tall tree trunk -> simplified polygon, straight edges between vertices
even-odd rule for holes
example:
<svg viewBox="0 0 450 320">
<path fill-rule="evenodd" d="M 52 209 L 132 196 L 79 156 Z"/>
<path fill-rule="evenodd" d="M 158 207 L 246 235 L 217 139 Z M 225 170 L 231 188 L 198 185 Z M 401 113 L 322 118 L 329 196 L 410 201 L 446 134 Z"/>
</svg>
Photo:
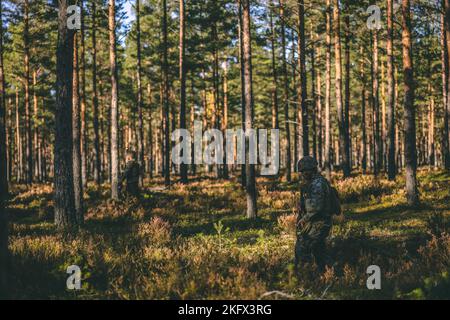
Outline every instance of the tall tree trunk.
<svg viewBox="0 0 450 320">
<path fill-rule="evenodd" d="M 2 194 L 5 196 L 9 193 L 8 186 L 7 175 L 8 169 L 7 151 L 6 128 L 6 98 L 4 66 L 3 53 L 3 21 L 1 20 L 3 17 L 2 5 L 2 1 L 0 0 L 0 198 Z"/>
<path fill-rule="evenodd" d="M 373 128 L 374 142 L 374 175 L 378 175 L 382 167 L 382 150 L 380 130 L 380 119 L 379 84 L 379 65 L 378 42 L 378 30 L 373 30 L 373 73 L 372 77 L 373 81 L 373 94 L 372 98 L 373 116 L 373 120 L 374 124 Z"/>
<path fill-rule="evenodd" d="M 442 134 L 441 157 L 442 165 L 445 169 L 447 159 L 449 158 L 447 155 L 447 150 L 450 149 L 446 146 L 449 144 L 448 140 L 445 135 L 446 128 L 446 118 L 447 98 L 449 66 L 449 62 L 447 54 L 447 43 L 445 25 L 445 0 L 442 0 L 442 9 L 440 25 L 441 33 L 440 44 L 441 42 L 441 67 L 442 89 L 442 102 L 444 117 L 444 122 Z M 450 155 L 449 151 L 448 155 Z"/>
<path fill-rule="evenodd" d="M 304 0 L 298 0 L 297 4 L 298 6 L 298 42 L 299 68 L 300 76 L 299 99 L 300 101 L 297 120 L 299 129 L 298 132 L 299 134 L 298 139 L 299 143 L 298 150 L 298 159 L 309 155 L 309 139 L 308 116 L 307 86 L 306 56 L 305 22 L 305 11 Z"/>
<path fill-rule="evenodd" d="M 6 106 L 7 115 L 6 120 L 6 126 L 7 158 L 8 163 L 7 167 L 7 183 L 12 181 L 14 166 L 14 134 L 13 129 L 12 100 L 9 96 L 8 103 Z M 8 187 L 7 189 L 8 193 L 9 191 Z M 0 42 L 1 44 L 1 37 Z M 1 47 L 0 52 L 1 53 Z M 0 55 L 1 60 L 1 54 Z M 0 5 L 1 7 L 1 2 Z"/>
<path fill-rule="evenodd" d="M 219 129 L 220 117 L 220 113 L 219 109 L 220 103 L 220 98 L 219 81 L 220 83 L 219 74 L 219 61 L 218 42 L 219 42 L 218 38 L 217 23 L 213 23 L 212 28 L 213 57 L 213 68 L 212 66 L 213 75 L 212 79 L 213 85 L 213 107 L 212 118 L 211 122 L 214 129 Z M 221 173 L 219 164 L 213 167 L 217 177 L 220 178 Z"/>
<path fill-rule="evenodd" d="M 429 165 L 434 167 L 436 165 L 435 160 L 436 159 L 435 154 L 435 108 L 434 89 L 431 83 L 429 85 L 430 94 L 428 120 L 428 147 L 427 145 L 428 151 L 428 163 Z"/>
<path fill-rule="evenodd" d="M 443 145 L 444 161 L 445 166 L 446 170 L 450 170 L 450 129 L 449 131 L 450 123 L 450 73 L 449 69 L 450 59 L 450 0 L 444 0 L 444 32 L 443 38 L 445 54 L 444 63 L 444 68 L 446 75 L 446 80 L 444 85 L 446 90 L 445 100 L 444 117 Z"/>
<path fill-rule="evenodd" d="M 54 162 L 54 184 L 55 192 L 54 197 L 55 223 L 58 228 L 63 229 L 69 229 L 77 226 L 78 221 L 76 216 L 74 190 L 73 177 L 73 165 L 72 118 L 72 92 L 73 70 L 73 31 L 69 30 L 67 26 L 67 8 L 70 3 L 66 0 L 59 0 L 58 23 L 57 60 L 56 70 L 57 74 L 56 87 L 55 131 Z"/>
<path fill-rule="evenodd" d="M 415 107 L 414 103 L 415 101 L 414 74 L 412 55 L 411 23 L 410 0 L 402 0 L 402 14 L 403 18 L 402 23 L 403 66 L 404 76 L 404 90 L 405 94 L 404 103 L 404 131 L 405 135 L 404 139 L 405 143 L 405 148 L 404 152 L 405 156 L 406 172 L 406 193 L 408 204 L 412 206 L 419 204 L 419 195 L 416 176 L 417 164 L 416 141 Z"/>
<path fill-rule="evenodd" d="M 251 219 L 257 217 L 257 195 L 255 173 L 255 165 L 250 163 L 249 154 L 250 156 L 249 143 L 250 132 L 253 128 L 253 104 L 252 67 L 251 29 L 250 2 L 249 0 L 242 0 L 243 12 L 243 33 L 244 77 L 246 109 L 245 111 L 246 115 L 245 127 L 246 145 L 246 184 L 247 206 L 247 218 Z"/>
<path fill-rule="evenodd" d="M 16 144 L 15 142 L 16 147 L 17 161 L 16 160 L 17 168 L 17 182 L 19 183 L 23 181 L 23 153 L 22 146 L 23 148 L 21 133 L 20 121 L 19 102 L 19 92 L 17 87 L 16 86 L 15 95 L 16 99 L 15 100 L 15 122 Z"/>
<path fill-rule="evenodd" d="M 0 174 L 0 299 L 5 299 L 7 290 L 8 288 L 7 279 L 9 259 L 8 246 L 8 224 L 5 207 L 5 200 L 8 193 L 7 170 L 7 165 L 6 150 L 7 146 L 6 135 L 6 113 L 5 84 L 3 58 L 3 5 L 1 0 L 0 1 L 0 96 Z"/>
<path fill-rule="evenodd" d="M 365 63 L 365 58 L 363 45 L 362 44 L 360 49 L 361 65 L 361 74 L 362 88 L 361 97 L 362 95 L 361 104 L 361 130 L 362 134 L 361 149 L 361 167 L 364 174 L 366 173 L 367 169 L 367 142 L 366 119 L 366 86 Z"/>
<path fill-rule="evenodd" d="M 228 127 L 228 69 L 227 62 L 224 62 L 223 71 L 224 71 L 223 80 L 223 103 L 222 124 L 221 128 L 223 136 L 226 137 L 226 131 Z M 227 162 L 227 153 L 226 142 L 224 138 L 223 143 L 223 178 L 228 180 L 229 176 L 229 170 Z"/>
<path fill-rule="evenodd" d="M 350 175 L 348 154 L 346 152 L 346 146 L 345 117 L 343 106 L 342 91 L 342 67 L 341 48 L 340 25 L 340 13 L 339 0 L 334 0 L 333 13 L 334 32 L 335 48 L 335 83 L 336 101 L 338 117 L 339 141 L 339 152 L 342 157 L 342 161 L 340 162 L 339 158 L 336 159 L 337 163 L 341 163 L 343 171 L 344 177 L 348 177 Z"/>
<path fill-rule="evenodd" d="M 345 92 L 343 116 L 344 137 L 343 158 L 344 159 L 343 164 L 344 176 L 346 177 L 350 176 L 351 172 L 352 165 L 351 160 L 351 154 L 350 121 L 350 94 L 351 96 L 350 87 L 350 73 L 351 69 L 350 54 L 350 42 L 351 36 L 350 27 L 350 16 L 348 12 L 346 12 L 344 20 L 345 22 Z"/>
<path fill-rule="evenodd" d="M 299 159 L 303 153 L 302 148 L 302 122 L 301 101 L 300 103 L 301 95 L 301 91 L 300 86 L 297 86 L 297 74 L 300 68 L 298 66 L 300 59 L 297 58 L 297 53 L 298 49 L 296 43 L 295 31 L 292 27 L 290 37 L 292 45 L 291 46 L 291 54 L 290 58 L 291 60 L 290 64 L 292 71 L 292 79 L 290 83 L 291 93 L 293 104 L 293 119 L 295 120 L 293 124 L 293 154 L 294 172 L 297 171 L 297 166 L 294 164 L 297 164 Z M 298 38 L 297 43 L 299 43 Z"/>
<path fill-rule="evenodd" d="M 323 168 L 323 144 L 324 146 L 323 137 L 324 139 L 323 130 L 323 122 L 322 99 L 322 84 L 321 71 L 319 66 L 316 72 L 317 72 L 316 83 L 317 81 L 316 94 L 316 107 L 318 118 L 318 160 L 320 168 Z M 317 46 L 317 61 L 320 62 L 321 58 L 321 50 L 320 46 Z"/>
<path fill-rule="evenodd" d="M 186 129 L 186 76 L 185 53 L 185 0 L 179 0 L 180 4 L 180 22 L 179 47 L 180 53 L 179 51 L 180 90 L 180 129 Z M 180 166 L 180 170 L 181 182 L 184 184 L 188 183 L 188 168 L 187 164 L 183 163 Z"/>
<path fill-rule="evenodd" d="M 159 152 L 160 164 L 161 174 L 164 178 L 165 174 L 165 159 L 164 155 L 165 149 L 165 139 L 164 137 L 165 133 L 164 112 L 165 114 L 164 103 L 164 91 L 163 74 L 163 70 L 161 69 L 160 89 L 160 95 L 159 93 L 160 99 L 160 132 L 160 143 L 158 143 L 159 147 Z"/>
<path fill-rule="evenodd" d="M 166 186 L 170 186 L 170 172 L 171 168 L 170 153 L 170 141 L 169 118 L 169 85 L 168 54 L 168 44 L 167 21 L 167 0 L 162 1 L 163 9 L 163 21 L 162 25 L 163 33 L 163 100 L 164 110 L 163 115 L 164 137 L 164 180 Z"/>
<path fill-rule="evenodd" d="M 273 20 L 274 4 L 273 0 L 271 0 L 270 5 L 269 13 L 270 15 L 271 41 L 272 75 L 273 79 L 272 98 L 272 129 L 279 129 L 279 122 L 278 111 L 279 107 L 278 98 L 278 77 L 276 61 L 276 48 L 275 44 L 276 38 L 276 32 Z"/>
<path fill-rule="evenodd" d="M 280 16 L 282 47 L 282 66 L 283 78 L 284 94 L 283 98 L 284 102 L 284 110 L 286 138 L 286 179 L 289 183 L 292 179 L 291 174 L 292 163 L 291 150 L 291 137 L 290 133 L 289 112 L 289 87 L 287 70 L 286 51 L 286 44 L 285 15 L 284 0 L 279 0 L 280 10 Z"/>
<path fill-rule="evenodd" d="M 242 9 L 241 0 L 237 0 L 238 10 L 238 18 L 239 48 L 239 52 L 240 72 L 241 94 L 241 111 L 242 129 L 245 130 L 245 97 L 244 74 L 244 62 L 243 40 L 242 13 Z M 245 189 L 246 183 L 246 171 L 245 164 L 242 164 L 241 169 L 241 184 Z"/>
<path fill-rule="evenodd" d="M 395 79 L 394 58 L 393 45 L 394 38 L 393 11 L 393 0 L 387 0 L 387 17 L 388 21 L 387 40 L 387 69 L 388 74 L 387 78 L 388 82 L 388 96 L 387 119 L 387 143 L 388 177 L 390 181 L 395 180 L 396 174 L 396 164 L 395 157 L 396 153 L 395 142 Z"/>
<path fill-rule="evenodd" d="M 99 105 L 99 143 L 100 141 L 99 147 L 101 158 L 101 168 L 100 172 L 102 173 L 101 179 L 106 172 L 106 178 L 109 180 L 110 173 L 109 168 L 110 163 L 108 155 L 109 153 L 109 135 L 106 131 L 111 132 L 105 129 L 107 120 L 107 114 L 105 110 L 104 95 L 104 87 L 102 79 L 101 80 L 101 76 L 98 81 L 98 93 L 99 93 L 98 97 Z"/>
<path fill-rule="evenodd" d="M 148 134 L 148 146 L 149 168 L 149 178 L 152 179 L 153 177 L 154 160 L 153 151 L 153 134 L 152 119 L 153 121 L 152 108 L 153 102 L 152 97 L 152 93 L 150 81 L 147 85 L 148 104 L 149 114 L 148 123 L 149 127 Z"/>
<path fill-rule="evenodd" d="M 80 226 L 83 222 L 83 195 L 82 174 L 81 147 L 80 110 L 79 70 L 78 43 L 78 35 L 75 34 L 74 39 L 73 70 L 72 112 L 72 114 L 73 159 L 73 173 L 74 191 L 76 215 Z"/>
<path fill-rule="evenodd" d="M 93 112 L 93 118 L 94 140 L 93 156 L 94 164 L 94 179 L 98 187 L 101 182 L 102 171 L 101 162 L 100 137 L 99 126 L 99 102 L 97 88 L 97 53 L 96 30 L 97 27 L 96 22 L 96 4 L 94 0 L 92 3 L 92 78 Z"/>
<path fill-rule="evenodd" d="M 85 31 L 84 8 L 83 1 L 80 2 L 81 12 L 81 61 L 82 65 L 81 74 L 81 100 L 80 129 L 81 133 L 80 140 L 80 152 L 81 160 L 82 184 L 84 190 L 87 186 L 87 177 L 88 173 L 87 154 L 87 137 L 86 114 L 86 60 Z"/>
<path fill-rule="evenodd" d="M 195 88 L 193 72 L 191 69 L 191 91 L 192 101 L 190 111 L 190 122 L 191 128 L 195 128 L 195 107 L 196 103 Z M 194 148 L 194 142 L 192 138 L 191 143 L 191 175 L 196 176 L 195 151 Z"/>
<path fill-rule="evenodd" d="M 33 169 L 34 174 L 34 178 L 37 182 L 40 180 L 39 171 L 39 151 L 40 153 L 39 147 L 38 116 L 38 110 L 37 87 L 37 71 L 33 69 L 33 122 L 32 120 L 33 126 L 33 143 L 34 151 L 33 149 L 34 157 L 34 171 Z"/>
<path fill-rule="evenodd" d="M 111 160 L 111 195 L 112 199 L 117 200 L 119 199 L 119 126 L 118 85 L 118 74 L 116 56 L 116 34 L 115 11 L 115 0 L 109 0 L 109 47 L 110 65 L 111 87 L 111 141 L 111 148 L 110 152 Z"/>
<path fill-rule="evenodd" d="M 26 139 L 26 157 L 27 161 L 26 170 L 26 183 L 31 184 L 33 180 L 33 164 L 32 141 L 32 128 L 31 119 L 30 96 L 30 56 L 29 52 L 30 48 L 29 33 L 29 0 L 24 0 L 24 32 L 23 36 L 24 52 L 24 73 L 25 105 L 25 117 Z"/>
<path fill-rule="evenodd" d="M 140 0 L 136 0 L 136 23 L 137 41 L 136 45 L 137 49 L 137 112 L 138 116 L 137 131 L 137 148 L 138 160 L 141 166 L 141 168 L 145 168 L 144 163 L 144 149 L 143 126 L 143 110 L 142 77 L 141 47 L 141 35 L 140 12 Z M 142 175 L 141 177 L 141 184 L 142 182 Z"/>
<path fill-rule="evenodd" d="M 310 52 L 311 66 L 311 88 L 312 110 L 312 138 L 313 145 L 312 149 L 313 151 L 312 153 L 319 163 L 319 158 L 317 148 L 317 142 L 318 138 L 317 131 L 317 113 L 318 111 L 317 106 L 316 83 L 316 78 L 315 55 L 315 45 L 314 41 L 315 41 L 314 37 L 312 23 L 311 26 L 311 30 L 310 34 L 311 38 L 311 48 Z M 320 135 L 319 138 L 320 140 Z"/>
<path fill-rule="evenodd" d="M 331 12 L 332 14 L 331 0 L 327 0 L 326 17 L 326 68 L 325 91 L 325 155 L 325 161 L 324 165 L 326 172 L 326 174 L 329 181 L 331 178 L 331 120 L 330 116 L 331 102 L 331 29 L 332 19 Z"/>
</svg>

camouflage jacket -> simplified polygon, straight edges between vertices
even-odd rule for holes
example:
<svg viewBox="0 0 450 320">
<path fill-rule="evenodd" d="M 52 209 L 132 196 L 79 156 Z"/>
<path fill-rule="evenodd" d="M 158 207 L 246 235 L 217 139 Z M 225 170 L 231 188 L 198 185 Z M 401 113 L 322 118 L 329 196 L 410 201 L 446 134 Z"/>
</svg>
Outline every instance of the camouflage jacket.
<svg viewBox="0 0 450 320">
<path fill-rule="evenodd" d="M 122 175 L 120 180 L 122 184 L 125 179 L 128 185 L 129 184 L 139 183 L 140 173 L 140 168 L 139 164 L 135 161 L 130 161 L 128 162 L 127 162 L 125 170 Z"/>
<path fill-rule="evenodd" d="M 300 207 L 301 215 L 299 223 L 325 222 L 328 224 L 331 220 L 329 204 L 329 197 L 330 191 L 328 182 L 321 174 L 316 174 L 310 183 L 301 187 L 301 196 Z"/>
</svg>

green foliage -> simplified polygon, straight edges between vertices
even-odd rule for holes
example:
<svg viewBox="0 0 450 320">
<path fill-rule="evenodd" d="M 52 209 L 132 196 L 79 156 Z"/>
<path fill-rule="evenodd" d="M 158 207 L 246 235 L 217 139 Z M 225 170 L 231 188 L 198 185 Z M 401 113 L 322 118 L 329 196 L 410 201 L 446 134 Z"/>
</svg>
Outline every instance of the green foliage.
<svg viewBox="0 0 450 320">
<path fill-rule="evenodd" d="M 293 268 L 293 252 L 296 215 L 288 209 L 296 202 L 281 190 L 271 187 L 270 181 L 260 180 L 260 217 L 253 221 L 245 219 L 245 204 L 241 194 L 233 191 L 238 189 L 238 181 L 227 182 L 203 180 L 187 186 L 179 185 L 167 191 L 160 192 L 144 191 L 149 195 L 140 201 L 128 200 L 118 203 L 107 200 L 107 192 L 90 187 L 88 192 L 97 194 L 88 200 L 85 228 L 75 237 L 61 235 L 38 212 L 51 209 L 51 188 L 37 186 L 15 198 L 9 204 L 12 220 L 10 248 L 12 253 L 14 287 L 12 291 L 15 298 L 35 298 L 80 299 L 103 298 L 138 299 L 237 299 L 280 298 L 313 299 L 322 297 L 334 299 L 347 298 L 448 299 L 450 252 L 450 237 L 442 226 L 442 221 L 448 218 L 448 204 L 441 203 L 439 181 L 443 178 L 438 174 L 432 177 L 425 171 L 418 175 L 423 181 L 427 179 L 427 205 L 423 208 L 397 208 L 399 188 L 381 179 L 377 186 L 381 194 L 375 203 L 369 200 L 345 205 L 345 218 L 335 222 L 329 244 L 330 268 L 318 276 L 312 266 L 304 266 L 297 275 Z M 64 269 L 73 264 L 79 265 L 82 270 L 82 290 L 75 293 L 64 289 L 67 276 Z M 366 289 L 366 266 L 378 264 L 382 270 L 382 290 L 374 292 Z M 367 184 L 367 178 L 353 179 L 354 184 Z M 283 294 L 264 296 L 266 292 L 273 291 Z M 358 198 L 365 199 L 362 188 Z M 283 205 L 275 206 L 276 201 L 283 201 Z"/>
</svg>

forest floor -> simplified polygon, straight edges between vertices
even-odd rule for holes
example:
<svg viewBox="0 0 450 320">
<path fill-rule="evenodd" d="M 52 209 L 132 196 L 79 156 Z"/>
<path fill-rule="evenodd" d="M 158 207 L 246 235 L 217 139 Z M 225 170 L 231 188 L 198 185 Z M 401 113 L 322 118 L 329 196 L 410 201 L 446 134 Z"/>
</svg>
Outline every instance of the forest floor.
<svg viewBox="0 0 450 320">
<path fill-rule="evenodd" d="M 342 182 L 336 175 L 333 180 L 341 195 L 345 212 L 344 218 L 336 218 L 328 246 L 329 258 L 335 264 L 320 275 L 314 272 L 314 267 L 306 266 L 297 275 L 293 271 L 293 258 L 296 202 L 298 198 L 297 183 L 289 184 L 263 178 L 258 179 L 258 219 L 250 221 L 245 218 L 245 196 L 237 179 L 228 181 L 211 179 L 206 177 L 193 180 L 189 186 L 175 185 L 169 190 L 161 189 L 162 181 L 157 179 L 147 184 L 140 201 L 130 199 L 117 203 L 108 200 L 108 185 L 97 189 L 91 184 L 86 193 L 86 226 L 75 236 L 59 234 L 53 224 L 52 190 L 50 185 L 14 186 L 8 209 L 10 220 L 10 248 L 12 255 L 12 298 L 67 299 L 336 299 L 397 299 L 450 298 L 450 175 L 442 172 L 422 169 L 419 173 L 422 206 L 414 208 L 406 207 L 402 176 L 393 182 L 368 176 L 358 176 Z M 66 289 L 67 269 L 71 265 L 78 265 L 82 270 L 82 290 L 70 291 Z M 368 290 L 366 268 L 371 265 L 379 265 L 382 275 L 381 290 Z"/>
</svg>

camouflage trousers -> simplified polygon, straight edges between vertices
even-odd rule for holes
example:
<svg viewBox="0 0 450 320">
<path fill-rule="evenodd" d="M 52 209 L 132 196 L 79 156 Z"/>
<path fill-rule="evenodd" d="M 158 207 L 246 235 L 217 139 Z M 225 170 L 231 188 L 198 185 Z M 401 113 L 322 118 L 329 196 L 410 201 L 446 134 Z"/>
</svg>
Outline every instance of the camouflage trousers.
<svg viewBox="0 0 450 320">
<path fill-rule="evenodd" d="M 139 197 L 140 193 L 139 183 L 137 182 L 128 182 L 126 185 L 126 192 L 127 194 L 135 197 Z"/>
<path fill-rule="evenodd" d="M 329 235 L 331 230 L 331 223 L 327 222 L 318 221 L 316 222 L 309 223 L 297 231 L 297 239 L 295 247 L 295 265 L 296 270 L 300 264 L 311 263 L 315 263 L 321 272 L 325 268 L 326 262 L 326 239 Z"/>
</svg>

